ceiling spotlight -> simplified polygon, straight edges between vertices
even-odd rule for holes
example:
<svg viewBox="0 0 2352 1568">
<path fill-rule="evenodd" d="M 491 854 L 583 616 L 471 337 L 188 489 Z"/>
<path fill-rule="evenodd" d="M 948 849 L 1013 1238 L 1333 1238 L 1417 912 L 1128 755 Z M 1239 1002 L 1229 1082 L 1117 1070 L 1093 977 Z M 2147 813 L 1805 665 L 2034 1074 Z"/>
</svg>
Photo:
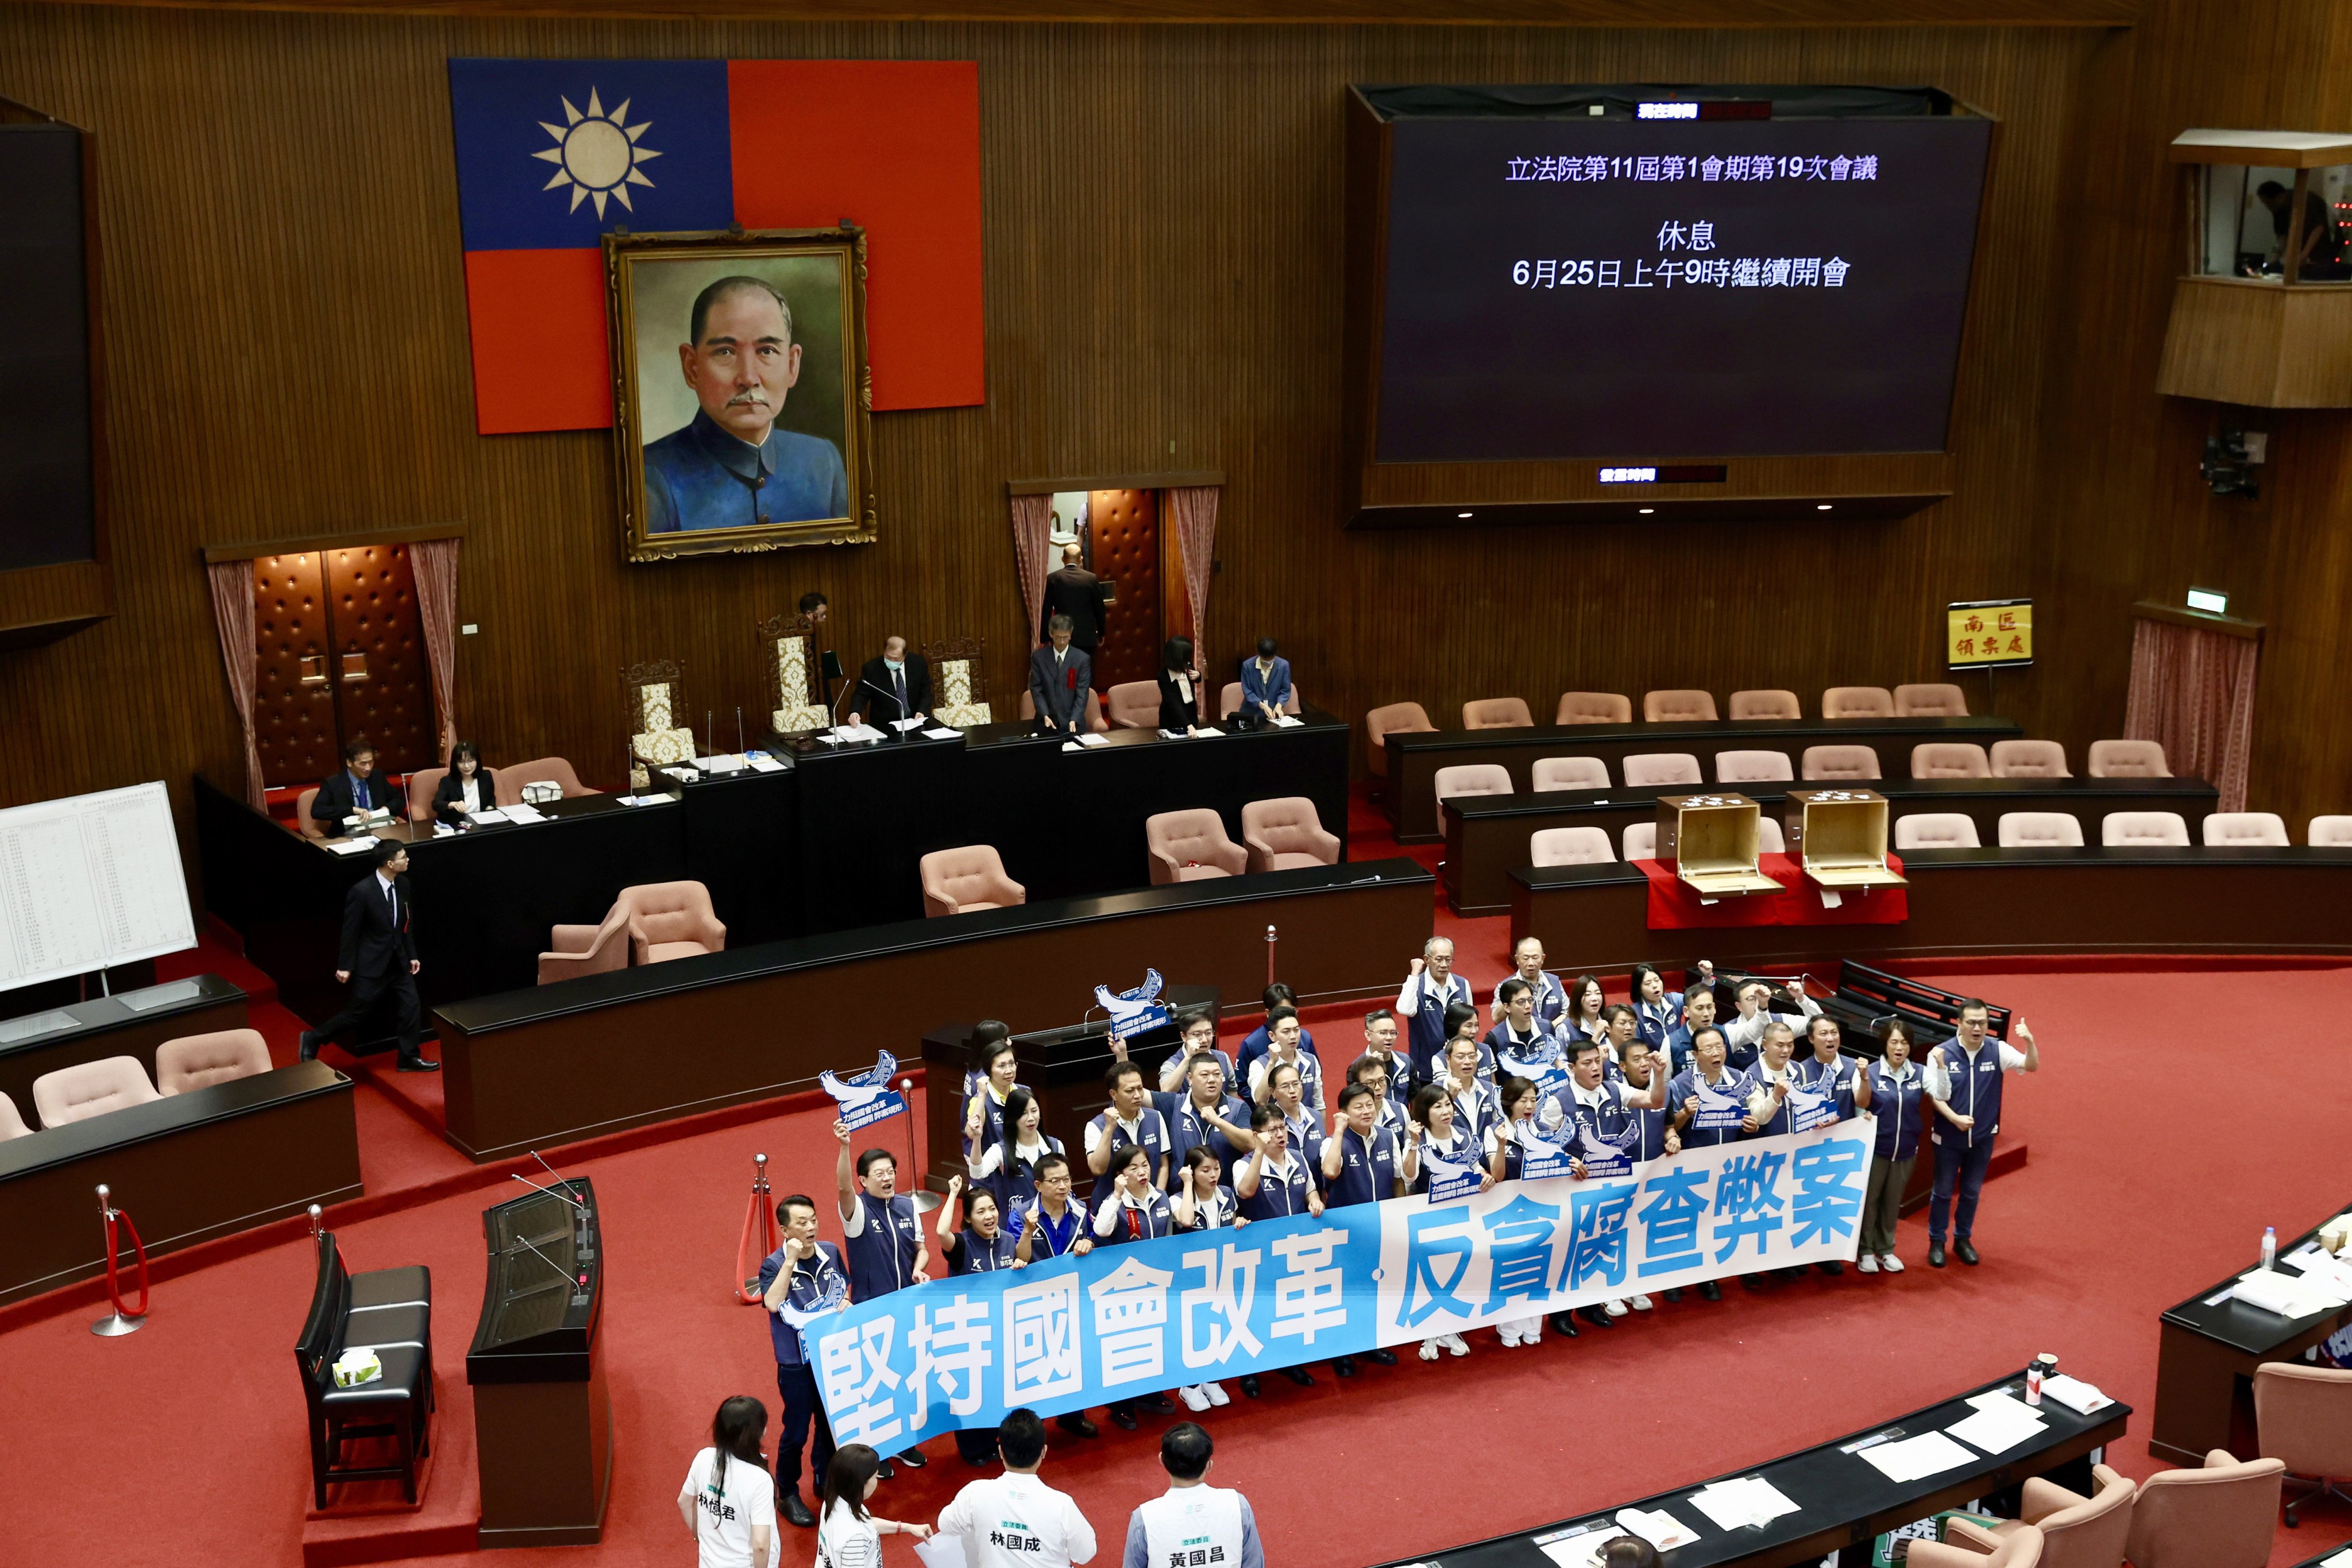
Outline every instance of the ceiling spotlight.
<svg viewBox="0 0 2352 1568">
<path fill-rule="evenodd" d="M 1653 507 L 1643 507 L 1637 510 L 1640 515 L 1648 515 L 1653 514 L 1656 510 Z"/>
<path fill-rule="evenodd" d="M 1832 510 L 1832 503 L 1817 503 L 1817 510 L 1824 511 Z"/>
<path fill-rule="evenodd" d="M 1470 519 L 1474 515 L 1472 511 L 1465 510 L 1457 513 L 1457 517 L 1461 519 Z"/>
</svg>

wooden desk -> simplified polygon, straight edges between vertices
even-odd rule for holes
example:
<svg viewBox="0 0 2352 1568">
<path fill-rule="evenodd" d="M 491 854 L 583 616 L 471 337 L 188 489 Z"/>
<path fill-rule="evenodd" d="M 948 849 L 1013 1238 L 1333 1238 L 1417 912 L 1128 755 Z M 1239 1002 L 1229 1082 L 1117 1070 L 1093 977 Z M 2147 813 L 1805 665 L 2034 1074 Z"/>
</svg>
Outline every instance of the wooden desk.
<svg viewBox="0 0 2352 1568">
<path fill-rule="evenodd" d="M 2259 1458 L 2252 1384 L 2254 1369 L 2263 1363 L 2293 1360 L 2352 1321 L 2352 1307 L 2291 1321 L 2232 1300 L 2209 1305 L 2209 1300 L 2232 1286 L 2242 1268 L 2165 1311 L 2160 1318 L 2159 1366 L 2149 1449 L 2158 1456 L 2190 1467 L 2201 1466 L 2209 1450 L 2224 1447 L 2243 1460 Z M 2288 1254 L 2315 1238 L 2316 1226 L 2291 1241 L 2282 1239 L 2277 1251 L 2283 1268 Z M 2349 1201 L 2323 1217 L 2322 1224 L 2352 1207 Z M 2260 1259 L 2250 1257 L 2245 1268 L 2253 1268 Z"/>
<path fill-rule="evenodd" d="M 1608 763 L 1612 777 L 1622 782 L 1624 756 L 1654 752 L 1694 753 L 1706 779 L 1716 777 L 1717 752 L 1745 750 L 1779 751 L 1790 758 L 1792 773 L 1801 773 L 1801 752 L 1813 745 L 1864 744 L 1875 749 L 1885 781 L 1907 782 L 1912 747 L 1927 742 L 1967 742 L 1987 746 L 2000 740 L 2022 738 L 2021 728 L 2007 719 L 1980 717 L 1813 721 L 1756 721 L 1538 726 L 1513 729 L 1391 733 L 1384 738 L 1389 771 L 1383 795 L 1391 822 L 1401 843 L 1435 842 L 1441 835 L 1434 795 L 1434 774 L 1439 768 L 1472 763 L 1496 763 L 1510 770 L 1515 792 L 1531 792 L 1533 763 L 1546 757 L 1598 757 Z"/>
<path fill-rule="evenodd" d="M 1979 1498 L 2015 1518 L 2014 1494 L 2028 1477 L 2044 1476 L 2085 1496 L 2095 1489 L 2089 1472 L 2094 1453 L 2124 1435 L 2131 1408 L 2116 1402 L 2086 1417 L 2048 1400 L 2041 1407 L 2048 1425 L 2042 1434 L 1996 1458 L 1971 1451 L 1972 1463 L 1910 1482 L 1894 1482 L 1847 1447 L 1895 1428 L 1910 1437 L 1945 1429 L 1973 1414 L 1967 1395 L 2005 1388 L 2021 1396 L 2022 1374 L 2015 1374 L 1887 1423 L 1729 1475 L 1583 1516 L 1392 1564 L 1441 1561 L 1445 1568 L 1551 1568 L 1538 1542 L 1580 1527 L 1601 1525 L 1623 1507 L 1667 1508 L 1703 1533 L 1669 1555 L 1674 1568 L 1790 1568 L 1813 1565 L 1832 1553 L 1839 1568 L 1868 1568 L 1875 1535 Z M 1801 1509 L 1762 1526 L 1725 1533 L 1687 1501 L 1693 1493 L 1722 1480 L 1760 1476 Z"/>
<path fill-rule="evenodd" d="M 1647 884 L 1640 869 L 1625 864 L 1526 868 L 1512 873 L 1512 939 L 1536 935 L 1553 952 L 1576 954 L 1580 968 L 1598 971 L 1702 952 L 1721 965 L 1757 968 L 1850 957 L 1871 963 L 1903 957 L 2111 952 L 2352 953 L 2352 923 L 2313 918 L 2352 900 L 2352 850 L 2327 848 L 2067 848 L 1913 851 L 1904 856 L 1910 919 L 1902 924 L 1697 929 L 1654 931 L 1647 925 Z"/>
<path fill-rule="evenodd" d="M 362 1194 L 352 1079 L 315 1060 L 131 1106 L 0 1144 L 0 1303 L 16 1300 L 104 1273 L 104 1236 L 94 1190 L 101 1182 L 131 1217 L 152 1257 Z"/>
<path fill-rule="evenodd" d="M 703 955 L 437 1007 L 448 1139 L 476 1162 L 814 1087 L 820 1070 L 868 1067 L 879 1044 L 906 1058 L 943 1021 L 985 1010 L 1020 1033 L 1076 1022 L 1092 1004 L 1095 984 L 1134 985 L 1151 966 L 1254 1002 L 1266 982 L 1268 925 L 1278 929 L 1278 971 L 1307 1004 L 1392 994 L 1398 952 L 1417 952 L 1433 930 L 1434 878 L 1411 860 L 1388 860 L 1211 879 L 1092 898 L 1053 900 Z"/>
<path fill-rule="evenodd" d="M 243 992 L 217 975 L 208 974 L 77 1003 L 46 1013 L 0 1022 L 0 1037 L 23 1029 L 20 1038 L 0 1038 L 0 1092 L 8 1095 L 28 1125 L 37 1125 L 32 1095 L 34 1080 L 61 1068 L 126 1054 L 140 1059 L 152 1082 L 156 1076 L 155 1051 L 159 1045 L 173 1038 L 243 1027 L 247 1024 L 247 999 Z"/>
<path fill-rule="evenodd" d="M 1454 797 L 1444 805 L 1446 852 L 1442 872 L 1451 909 L 1465 917 L 1503 913 L 1510 908 L 1510 873 L 1529 864 L 1532 834 L 1555 827 L 1596 826 L 1609 834 L 1612 854 L 1622 856 L 1624 827 L 1655 821 L 1659 797 L 1689 792 L 1688 785 L 1631 790 L 1565 791 Z M 1892 819 L 1927 814 L 1959 814 L 1974 820 L 1983 845 L 1997 846 L 2000 816 L 2009 812 L 2055 812 L 2074 816 L 2083 826 L 2086 845 L 2099 842 L 2103 817 L 2110 812 L 2169 811 L 2183 816 L 2194 837 L 2203 816 L 2218 808 L 2215 787 L 2197 779 L 2077 779 L 2062 780 L 1935 780 L 1888 782 L 1872 786 L 1889 800 Z M 1759 803 L 1766 818 L 1780 822 L 1790 785 L 1740 784 L 1738 791 Z"/>
</svg>

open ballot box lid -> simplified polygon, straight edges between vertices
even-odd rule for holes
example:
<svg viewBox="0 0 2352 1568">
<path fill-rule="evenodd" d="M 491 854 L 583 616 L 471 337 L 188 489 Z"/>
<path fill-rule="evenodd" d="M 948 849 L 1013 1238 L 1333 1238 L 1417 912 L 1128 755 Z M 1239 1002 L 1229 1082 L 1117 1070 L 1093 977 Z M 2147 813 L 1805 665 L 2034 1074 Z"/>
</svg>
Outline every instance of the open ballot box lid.
<svg viewBox="0 0 2352 1568">
<path fill-rule="evenodd" d="M 1869 789 L 1833 788 L 1791 791 L 1787 797 L 1784 830 L 1789 854 L 1821 887 L 1838 889 L 1906 886 L 1908 879 L 1888 868 L 1889 810 L 1885 797 Z"/>
<path fill-rule="evenodd" d="M 1662 797 L 1658 805 L 1656 858 L 1675 865 L 1678 879 L 1708 898 L 1782 891 L 1782 884 L 1759 872 L 1760 809 L 1753 800 L 1735 793 Z"/>
</svg>

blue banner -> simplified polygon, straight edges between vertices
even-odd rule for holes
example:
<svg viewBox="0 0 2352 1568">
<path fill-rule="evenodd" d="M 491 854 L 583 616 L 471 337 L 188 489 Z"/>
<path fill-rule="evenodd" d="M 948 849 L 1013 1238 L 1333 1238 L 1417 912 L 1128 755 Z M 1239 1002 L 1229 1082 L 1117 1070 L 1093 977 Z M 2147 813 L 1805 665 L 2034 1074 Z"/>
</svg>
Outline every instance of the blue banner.
<svg viewBox="0 0 2352 1568">
<path fill-rule="evenodd" d="M 842 1122 L 853 1131 L 907 1112 L 907 1100 L 889 1086 L 890 1075 L 897 1070 L 898 1059 L 887 1050 L 880 1052 L 876 1066 L 845 1079 L 828 1070 L 820 1073 L 820 1085 L 837 1103 Z"/>
<path fill-rule="evenodd" d="M 1853 1257 L 1875 1130 L 1868 1118 L 1857 1118 L 1810 1134 L 1749 1140 L 1637 1164 L 1624 1180 L 1517 1180 L 1441 1206 L 1414 1196 L 1114 1247 L 1009 1269 L 931 1281 L 849 1308 L 803 1331 L 836 1442 L 866 1442 L 887 1453 L 959 1427 L 992 1426 L 1015 1406 L 1049 1415 L 1202 1382 L 1279 1368 L 1753 1270 Z"/>
</svg>

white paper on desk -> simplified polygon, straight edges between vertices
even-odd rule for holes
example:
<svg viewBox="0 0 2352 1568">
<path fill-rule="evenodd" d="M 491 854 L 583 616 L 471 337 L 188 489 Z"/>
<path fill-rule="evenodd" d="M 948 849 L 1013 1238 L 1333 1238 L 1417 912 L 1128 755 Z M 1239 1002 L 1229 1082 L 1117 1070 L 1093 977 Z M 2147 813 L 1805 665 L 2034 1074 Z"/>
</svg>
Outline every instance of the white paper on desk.
<svg viewBox="0 0 2352 1568">
<path fill-rule="evenodd" d="M 1273 723 L 1279 728 L 1286 728 L 1300 727 L 1303 723 L 1303 720 L 1296 716 L 1283 714 L 1276 717 Z"/>
<path fill-rule="evenodd" d="M 2045 1431 L 2048 1424 L 2037 1415 L 2014 1415 L 1997 1407 L 1980 1410 L 1946 1429 L 1948 1434 L 1990 1454 L 1999 1455 Z"/>
<path fill-rule="evenodd" d="M 891 726 L 895 731 L 903 731 L 919 728 L 929 722 L 927 718 L 917 716 L 890 721 Z"/>
<path fill-rule="evenodd" d="M 720 754 L 712 756 L 696 758 L 694 766 L 703 773 L 723 774 L 743 771 L 746 765 L 744 759 L 738 754 Z"/>
<path fill-rule="evenodd" d="M 1561 1568 L 1592 1568 L 1600 1545 L 1621 1533 L 1614 1525 L 1606 1525 L 1580 1530 L 1551 1539 L 1540 1540 L 1537 1542 L 1546 1557 Z"/>
<path fill-rule="evenodd" d="M 2328 1559 L 2322 1564 L 2322 1568 L 2352 1568 L 2352 1549 L 2340 1552 Z"/>
<path fill-rule="evenodd" d="M 2000 1410 L 2021 1417 L 2042 1419 L 2039 1411 L 2005 1389 L 1969 1396 L 1964 1402 L 1978 1411 Z"/>
<path fill-rule="evenodd" d="M 478 825 L 499 824 L 509 820 L 506 808 L 491 808 L 474 812 L 471 816 L 471 820 Z"/>
<path fill-rule="evenodd" d="M 694 767 L 681 765 L 662 767 L 659 771 L 665 775 L 681 783 L 694 783 L 698 781 L 700 774 Z"/>
<path fill-rule="evenodd" d="M 1922 1436 L 1865 1450 L 1859 1456 L 1896 1483 L 1906 1483 L 1973 1462 L 1974 1457 L 1968 1449 L 1941 1432 L 1931 1432 Z"/>
<path fill-rule="evenodd" d="M 927 1540 L 916 1542 L 913 1548 L 919 1559 L 929 1568 L 964 1568 L 966 1560 L 960 1535 L 936 1534 Z"/>
<path fill-rule="evenodd" d="M 1699 1540 L 1698 1534 L 1664 1509 L 1648 1510 L 1627 1507 L 1615 1515 L 1615 1522 L 1625 1531 L 1648 1542 L 1660 1552 L 1669 1551 Z"/>
<path fill-rule="evenodd" d="M 960 737 L 961 731 L 950 727 L 939 726 L 922 730 L 923 738 L 937 740 L 952 740 Z"/>
<path fill-rule="evenodd" d="M 1765 1523 L 1783 1514 L 1798 1511 L 1798 1506 L 1769 1483 L 1754 1477 L 1713 1485 L 1691 1495 L 1688 1501 L 1726 1531 Z"/>
<path fill-rule="evenodd" d="M 1223 736 L 1225 732 L 1218 727 L 1207 725 L 1198 726 L 1194 733 L 1198 736 L 1203 737 Z"/>
<path fill-rule="evenodd" d="M 2095 1386 L 2067 1375 L 2061 1374 L 2043 1380 L 2042 1394 L 2080 1414 L 2090 1414 L 2115 1403 Z"/>
<path fill-rule="evenodd" d="M 373 837 L 361 837 L 355 838 L 328 842 L 325 846 L 330 851 L 341 856 L 348 856 L 360 853 L 373 847 L 377 841 Z"/>
<path fill-rule="evenodd" d="M 784 764 L 773 758 L 762 755 L 748 758 L 748 765 L 752 771 L 760 773 L 778 773 L 785 771 Z"/>
<path fill-rule="evenodd" d="M 544 815 L 532 805 L 519 804 L 503 809 L 506 820 L 511 823 L 527 824 L 537 823 L 546 820 Z"/>
</svg>

